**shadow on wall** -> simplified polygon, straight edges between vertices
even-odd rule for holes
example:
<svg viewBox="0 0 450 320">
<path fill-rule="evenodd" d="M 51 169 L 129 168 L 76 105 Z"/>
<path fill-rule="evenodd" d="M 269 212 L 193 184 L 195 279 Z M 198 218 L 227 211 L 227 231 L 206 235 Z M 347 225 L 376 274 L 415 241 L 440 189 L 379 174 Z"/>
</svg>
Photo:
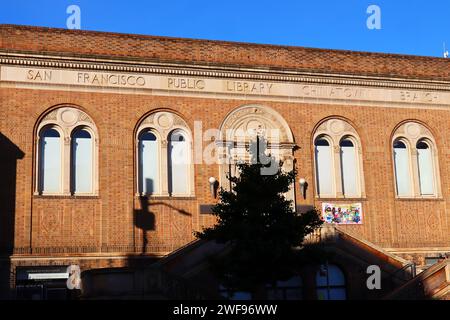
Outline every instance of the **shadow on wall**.
<svg viewBox="0 0 450 320">
<path fill-rule="evenodd" d="M 141 253 L 145 255 L 148 243 L 148 235 L 147 237 L 148 231 L 155 230 L 155 214 L 150 211 L 149 196 L 142 196 L 139 198 L 140 204 L 140 209 L 136 209 L 134 213 L 134 223 L 136 227 L 142 231 L 142 244 L 137 244 L 141 246 Z"/>
<path fill-rule="evenodd" d="M 180 214 L 187 216 L 191 216 L 192 214 L 183 209 L 175 207 L 169 203 L 162 201 L 152 201 L 152 194 L 148 192 L 146 195 L 141 195 L 139 198 L 140 205 L 140 209 L 136 209 L 134 212 L 134 223 L 136 227 L 142 231 L 143 236 L 143 240 L 142 244 L 137 244 L 142 247 L 141 253 L 145 255 L 148 242 L 148 238 L 147 231 L 155 230 L 155 215 L 150 209 L 151 206 L 164 206 L 169 208 L 175 211 Z M 146 190 L 153 190 L 153 183 L 152 179 L 145 179 Z"/>
<path fill-rule="evenodd" d="M 14 243 L 15 215 L 16 189 L 16 181 L 17 161 L 24 157 L 24 153 L 12 142 L 4 135 L 0 131 L 0 171 L 1 175 L 0 182 L 0 298 L 4 299 L 9 298 L 10 290 L 10 260 L 9 256 L 13 253 Z"/>
<path fill-rule="evenodd" d="M 125 266 L 117 268 L 101 268 L 84 271 L 81 276 L 83 285 L 82 295 L 83 299 L 149 299 L 153 300 L 170 299 L 203 299 L 208 296 L 188 279 L 168 272 L 159 264 L 161 257 L 152 256 L 149 248 L 160 245 L 165 245 L 163 239 L 151 239 L 150 236 L 157 226 L 155 219 L 166 219 L 160 215 L 161 209 L 169 211 L 173 215 L 193 216 L 192 214 L 174 205 L 169 197 L 154 198 L 148 193 L 139 197 L 139 203 L 134 211 L 134 225 L 139 231 L 138 241 L 135 245 L 136 254 L 129 254 Z M 151 179 L 146 179 L 145 184 L 148 190 L 152 190 L 152 184 Z M 154 209 L 157 205 L 158 210 Z"/>
<path fill-rule="evenodd" d="M 166 299 L 172 297 L 177 297 L 187 299 L 187 297 L 200 297 L 201 293 L 186 280 L 176 275 L 167 273 L 162 267 L 155 264 L 162 258 L 151 255 L 149 248 L 164 244 L 161 239 L 153 239 L 149 238 L 157 225 L 155 219 L 160 210 L 154 210 L 155 206 L 166 209 L 175 215 L 192 216 L 192 214 L 173 205 L 170 198 L 154 198 L 151 193 L 147 192 L 138 198 L 139 204 L 134 204 L 138 207 L 134 210 L 133 219 L 134 226 L 139 230 L 139 236 L 136 237 L 135 254 L 130 254 L 122 267 L 93 269 L 85 271 L 81 274 L 83 285 L 82 295 L 84 299 L 96 299 L 100 298 L 115 299 Z M 152 180 L 147 178 L 141 185 L 147 187 L 143 190 L 153 190 Z M 158 219 L 164 218 L 159 215 Z"/>
<path fill-rule="evenodd" d="M 170 205 L 170 200 L 166 201 L 161 201 L 153 200 L 151 192 L 146 194 L 139 197 L 139 209 L 134 209 L 134 225 L 140 230 L 142 239 L 142 243 L 137 243 L 136 246 L 139 250 L 142 255 L 146 255 L 149 245 L 149 231 L 156 231 L 155 214 L 150 207 L 163 206 L 168 208 L 174 211 L 179 214 L 186 216 L 192 216 L 192 214 L 183 209 L 177 207 L 171 204 Z M 153 183 L 152 179 L 145 179 L 146 190 L 153 190 Z M 128 266 L 134 266 L 138 261 L 131 261 L 134 259 L 130 259 Z"/>
</svg>

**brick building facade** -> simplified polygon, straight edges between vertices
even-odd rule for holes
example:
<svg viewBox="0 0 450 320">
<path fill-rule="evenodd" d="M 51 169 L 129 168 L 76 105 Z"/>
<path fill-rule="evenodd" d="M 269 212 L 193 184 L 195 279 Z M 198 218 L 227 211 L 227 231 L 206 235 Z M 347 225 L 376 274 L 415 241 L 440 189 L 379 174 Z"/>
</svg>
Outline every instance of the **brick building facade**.
<svg viewBox="0 0 450 320">
<path fill-rule="evenodd" d="M 184 130 L 193 160 L 204 152 L 211 139 L 202 135 L 207 129 L 233 129 L 251 126 L 280 129 L 282 157 L 288 165 L 297 166 L 299 178 L 304 178 L 308 184 L 303 196 L 298 182 L 291 195 L 297 206 L 314 206 L 321 209 L 323 203 L 349 204 L 361 203 L 362 223 L 339 225 L 341 230 L 381 248 L 386 252 L 424 267 L 429 259 L 438 259 L 450 253 L 450 60 L 435 58 L 197 40 L 1 25 L 0 30 L 0 121 L 1 204 L 0 209 L 1 284 L 3 289 L 16 286 L 21 268 L 79 265 L 82 270 L 147 264 L 167 255 L 194 240 L 193 232 L 215 221 L 206 209 L 216 201 L 210 190 L 209 178 L 214 176 L 222 187 L 225 183 L 223 165 L 195 160 L 188 169 L 186 192 L 172 193 L 175 181 L 167 182 L 168 171 L 175 170 L 167 165 L 167 138 L 174 129 Z M 91 187 L 89 192 L 77 194 L 72 187 L 71 131 L 78 127 L 89 128 L 92 144 Z M 60 189 L 47 193 L 41 187 L 40 143 L 42 129 L 51 126 L 59 127 L 61 140 Z M 142 129 L 155 129 L 159 147 L 158 191 L 148 197 L 143 197 L 140 182 L 139 139 Z M 348 194 L 343 190 L 342 162 L 338 158 L 340 138 L 352 137 L 356 155 L 355 192 Z M 329 194 L 320 194 L 316 151 L 317 139 L 328 136 L 332 160 Z M 405 144 L 408 155 L 409 194 L 400 192 L 393 146 L 398 140 Z M 422 171 L 420 142 L 424 142 L 431 151 L 430 169 Z M 424 172 L 432 174 L 430 192 L 422 192 Z M 217 158 L 221 155 L 220 143 L 215 143 Z M 244 119 L 258 119 L 256 125 Z"/>
</svg>

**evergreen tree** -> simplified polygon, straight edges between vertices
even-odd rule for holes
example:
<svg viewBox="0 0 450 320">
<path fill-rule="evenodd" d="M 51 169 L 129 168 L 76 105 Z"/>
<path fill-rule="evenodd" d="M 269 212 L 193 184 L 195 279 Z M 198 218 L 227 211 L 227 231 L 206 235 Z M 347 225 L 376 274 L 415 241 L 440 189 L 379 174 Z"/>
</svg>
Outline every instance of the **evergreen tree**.
<svg viewBox="0 0 450 320">
<path fill-rule="evenodd" d="M 274 158 L 266 155 L 267 143 L 263 138 L 259 138 L 251 143 L 249 151 L 252 157 L 251 163 L 238 163 L 239 176 L 235 177 L 228 176 L 232 186 L 232 190 L 228 191 L 221 188 L 219 195 L 219 202 L 213 207 L 212 212 L 217 218 L 217 224 L 196 234 L 198 238 L 206 240 L 213 240 L 219 243 L 227 243 L 229 249 L 226 253 L 212 260 L 213 269 L 223 284 L 230 292 L 239 291 L 245 291 L 254 292 L 258 287 L 268 284 L 273 284 L 279 280 L 285 280 L 292 275 L 299 263 L 299 250 L 305 237 L 321 225 L 322 221 L 315 209 L 300 215 L 295 212 L 292 201 L 286 199 L 285 195 L 295 183 L 296 172 L 295 168 L 292 172 L 285 172 L 281 170 L 282 162 L 276 163 Z M 273 168 L 276 167 L 272 174 L 263 174 Z"/>
</svg>

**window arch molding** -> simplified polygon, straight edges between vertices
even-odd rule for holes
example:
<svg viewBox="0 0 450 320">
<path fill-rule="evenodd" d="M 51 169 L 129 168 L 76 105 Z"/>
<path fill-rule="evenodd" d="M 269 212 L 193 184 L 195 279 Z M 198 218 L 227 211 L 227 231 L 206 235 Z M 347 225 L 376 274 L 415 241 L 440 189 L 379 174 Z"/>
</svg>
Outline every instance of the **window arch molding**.
<svg viewBox="0 0 450 320">
<path fill-rule="evenodd" d="M 393 172 L 395 192 L 397 198 L 438 198 L 442 197 L 439 163 L 439 157 L 437 143 L 431 130 L 422 122 L 415 120 L 406 120 L 396 126 L 391 137 L 390 150 Z M 409 194 L 400 194 L 397 187 L 398 183 L 396 169 L 396 162 L 394 148 L 394 143 L 398 141 L 405 143 L 408 149 L 408 162 L 409 176 L 411 183 L 411 190 Z M 429 153 L 424 154 L 418 146 L 419 142 L 423 142 L 427 145 Z M 428 155 L 427 162 L 422 161 L 424 155 Z M 420 174 L 428 180 L 426 184 Z"/>
<path fill-rule="evenodd" d="M 360 137 L 353 125 L 346 119 L 338 117 L 330 117 L 319 122 L 314 131 L 312 138 L 314 172 L 315 174 L 315 189 L 317 197 L 322 198 L 362 198 L 366 197 L 362 153 L 362 145 Z M 331 181 L 331 191 L 324 194 L 320 194 L 319 168 L 318 165 L 316 142 L 320 139 L 326 139 L 330 145 L 331 155 L 330 165 L 332 174 Z M 344 140 L 349 140 L 353 146 L 347 150 L 341 145 Z M 351 181 L 346 180 L 347 177 L 351 177 Z M 350 169 L 352 170 L 345 174 Z"/>
<path fill-rule="evenodd" d="M 84 111 L 77 106 L 67 105 L 58 105 L 45 112 L 39 119 L 35 127 L 35 172 L 34 195 L 62 195 L 66 196 L 75 195 L 94 196 L 98 195 L 98 130 L 92 118 Z M 61 185 L 58 191 L 47 192 L 42 186 L 43 168 L 41 163 L 42 159 L 41 136 L 43 131 L 48 128 L 53 128 L 57 130 L 60 135 L 60 145 L 59 156 L 61 160 Z M 73 152 L 72 147 L 72 137 L 73 133 L 80 129 L 85 130 L 89 133 L 91 137 L 92 147 L 89 160 L 91 163 L 91 174 L 85 179 L 90 179 L 91 189 L 87 192 L 78 192 L 73 188 L 72 163 Z"/>
<path fill-rule="evenodd" d="M 228 174 L 233 175 L 237 174 L 236 164 L 240 161 L 246 161 L 251 159 L 247 149 L 250 141 L 255 139 L 257 135 L 262 136 L 267 140 L 269 152 L 276 158 L 283 161 L 282 169 L 286 172 L 293 171 L 295 162 L 293 151 L 296 145 L 293 134 L 287 122 L 282 115 L 272 108 L 268 106 L 259 104 L 246 104 L 231 110 L 222 122 L 219 128 L 219 136 L 216 142 L 219 167 L 219 182 L 222 187 L 229 189 L 232 187 L 227 177 Z M 284 195 L 290 200 L 293 200 L 293 205 L 295 205 L 295 185 Z"/>
<path fill-rule="evenodd" d="M 350 140 L 355 146 L 359 146 L 360 145 L 359 141 L 355 136 L 351 135 L 344 135 L 344 137 L 343 135 L 339 141 L 339 146 L 343 141 L 347 140 Z"/>
<path fill-rule="evenodd" d="M 177 113 L 171 110 L 165 109 L 160 109 L 149 113 L 143 116 L 136 127 L 135 134 L 135 160 L 136 194 L 141 196 L 151 194 L 146 192 L 141 188 L 140 183 L 142 172 L 139 163 L 141 157 L 139 147 L 140 143 L 139 138 L 142 132 L 149 130 L 156 136 L 158 145 L 158 166 L 157 170 L 159 178 L 159 189 L 151 195 L 156 196 L 189 197 L 195 197 L 195 184 L 193 148 L 192 132 L 184 119 Z M 170 170 L 169 158 L 170 137 L 173 132 L 182 132 L 188 146 L 189 156 L 187 167 L 187 187 L 182 193 L 172 194 L 169 189 L 169 176 Z"/>
</svg>

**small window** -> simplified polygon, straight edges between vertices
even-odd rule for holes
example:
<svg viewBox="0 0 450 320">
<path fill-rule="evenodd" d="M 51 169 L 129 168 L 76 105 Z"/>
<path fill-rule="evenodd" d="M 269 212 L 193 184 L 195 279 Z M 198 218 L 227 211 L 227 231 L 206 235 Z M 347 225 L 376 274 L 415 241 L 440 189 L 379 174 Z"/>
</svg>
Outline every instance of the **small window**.
<svg viewBox="0 0 450 320">
<path fill-rule="evenodd" d="M 395 172 L 396 183 L 397 193 L 400 196 L 407 196 L 411 195 L 411 187 L 410 164 L 410 160 L 409 153 L 408 149 L 406 145 L 403 141 L 396 140 L 393 145 L 394 158 Z"/>
<path fill-rule="evenodd" d="M 219 291 L 222 297 L 223 297 L 229 300 L 251 300 L 252 298 L 252 296 L 250 292 L 240 291 L 238 291 L 231 293 L 223 286 L 221 284 L 219 287 Z"/>
<path fill-rule="evenodd" d="M 317 296 L 318 300 L 346 300 L 346 284 L 344 275 L 341 269 L 335 265 L 331 264 L 324 264 L 326 265 L 321 265 L 319 269 L 316 274 L 316 284 Z"/>
<path fill-rule="evenodd" d="M 357 170 L 358 168 L 356 153 L 354 144 L 348 137 L 340 141 L 340 152 L 341 170 L 343 194 L 348 197 L 349 196 L 358 196 Z"/>
<path fill-rule="evenodd" d="M 431 149 L 427 142 L 421 141 L 417 142 L 418 167 L 419 173 L 419 177 L 420 195 L 431 195 L 435 194 L 434 185 L 434 178 L 433 161 Z"/>
<path fill-rule="evenodd" d="M 314 145 L 319 146 L 323 146 L 328 147 L 330 146 L 328 141 L 325 139 L 321 138 L 316 140 L 316 144 Z"/>
<path fill-rule="evenodd" d="M 333 181 L 334 177 L 332 161 L 332 151 L 329 143 L 325 138 L 320 138 L 315 141 L 315 155 L 316 165 L 317 187 L 317 191 L 320 196 L 333 194 Z"/>
<path fill-rule="evenodd" d="M 303 284 L 301 276 L 295 276 L 285 281 L 276 281 L 275 289 L 271 284 L 266 285 L 267 298 L 270 300 L 303 300 Z"/>
<path fill-rule="evenodd" d="M 425 260 L 425 265 L 427 266 L 431 266 L 439 262 L 442 258 L 440 257 L 426 257 Z"/>
<path fill-rule="evenodd" d="M 178 130 L 170 133 L 168 153 L 168 179 L 169 195 L 186 195 L 189 193 L 190 149 L 189 144 L 185 137 L 184 133 Z"/>
<path fill-rule="evenodd" d="M 145 131 L 140 134 L 139 140 L 139 190 L 141 194 L 153 194 L 159 192 L 159 147 L 158 143 L 157 138 L 151 131 Z"/>
<path fill-rule="evenodd" d="M 79 129 L 74 132 L 72 136 L 72 194 L 85 193 L 92 193 L 93 181 L 93 147 L 91 134 L 86 129 Z"/>
<path fill-rule="evenodd" d="M 40 137 L 40 141 L 39 152 L 40 156 L 39 163 L 39 167 L 40 171 L 39 176 L 40 177 L 39 188 L 40 193 L 61 193 L 62 176 L 61 155 L 61 140 L 59 132 L 53 128 L 47 128 L 42 130 Z"/>
</svg>

